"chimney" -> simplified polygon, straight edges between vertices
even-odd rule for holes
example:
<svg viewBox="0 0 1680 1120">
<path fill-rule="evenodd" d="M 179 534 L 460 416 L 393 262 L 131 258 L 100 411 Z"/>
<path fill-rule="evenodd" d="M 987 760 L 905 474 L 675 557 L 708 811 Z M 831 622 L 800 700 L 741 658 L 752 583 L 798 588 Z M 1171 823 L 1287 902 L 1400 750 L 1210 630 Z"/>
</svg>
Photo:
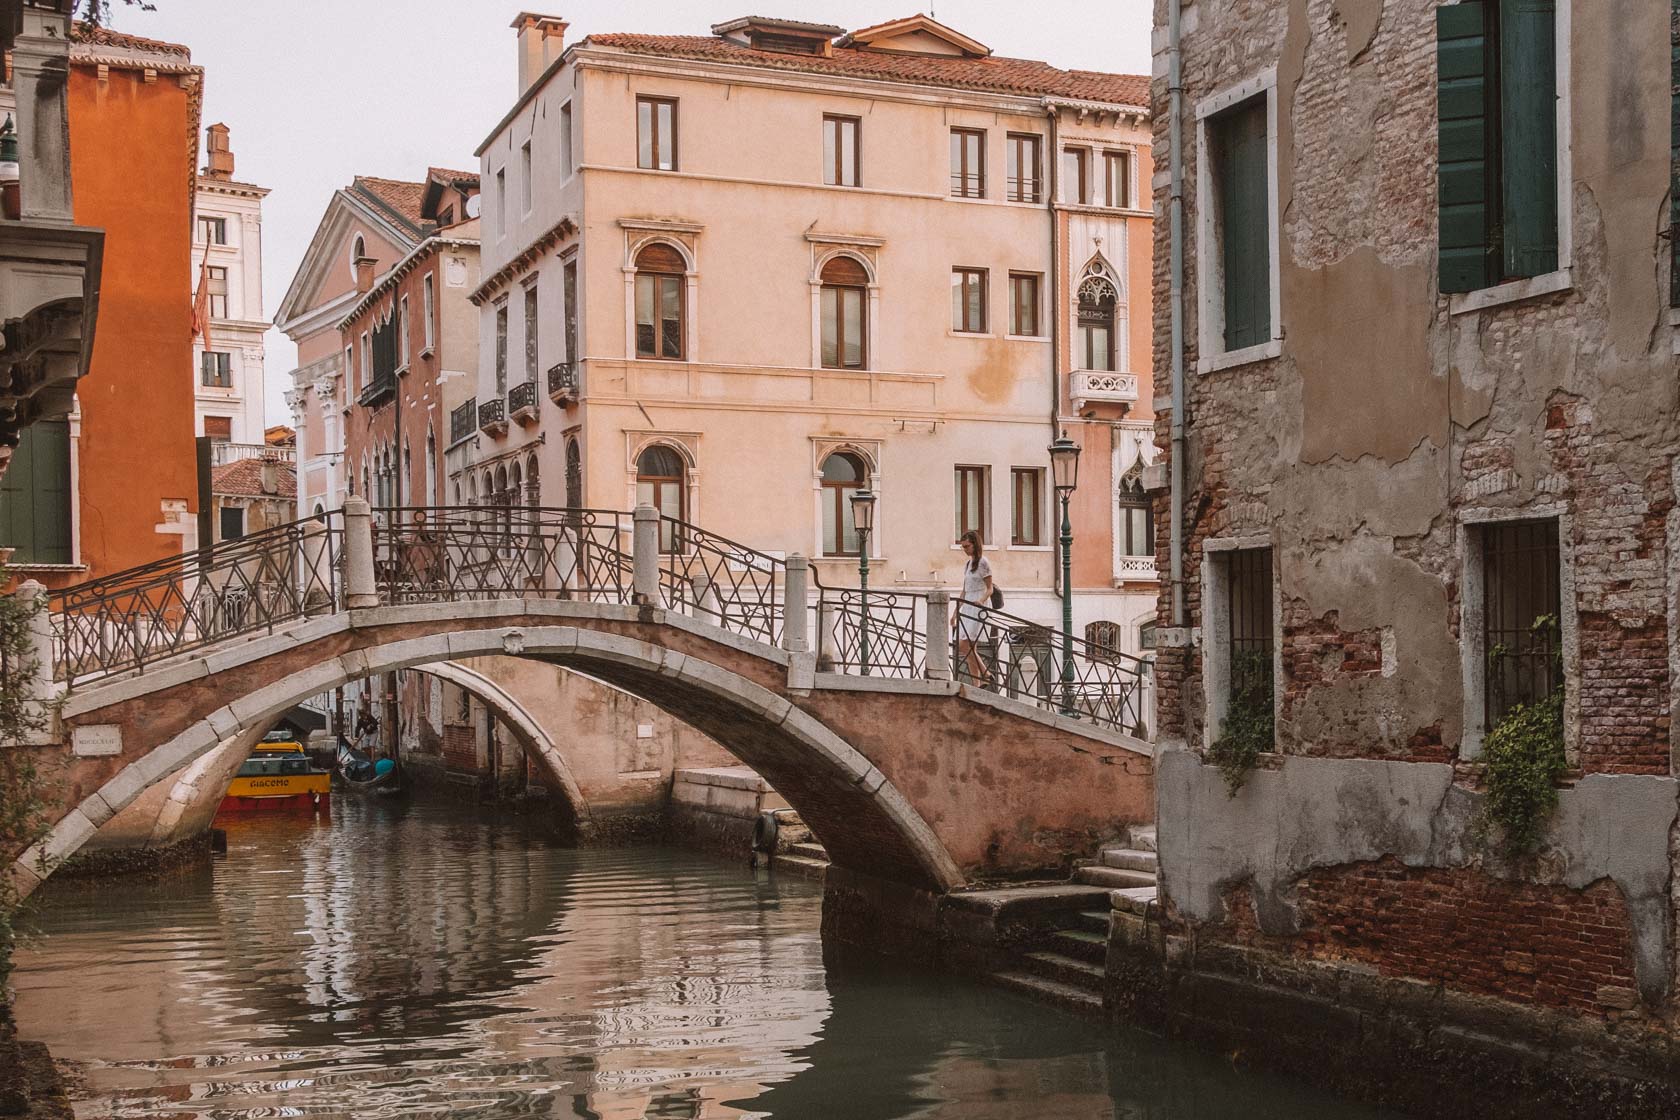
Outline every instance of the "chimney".
<svg viewBox="0 0 1680 1120">
<path fill-rule="evenodd" d="M 205 178 L 224 181 L 232 179 L 234 168 L 234 159 L 229 143 L 229 127 L 222 123 L 216 123 L 206 128 L 206 164 L 202 173 Z"/>
<path fill-rule="evenodd" d="M 521 12 L 510 25 L 517 32 L 519 94 L 523 95 L 532 85 L 562 53 L 564 33 L 569 25 L 562 18 L 529 12 Z"/>
<path fill-rule="evenodd" d="M 260 473 L 260 489 L 266 495 L 274 495 L 278 494 L 279 480 L 278 463 L 272 459 L 265 458 L 262 462 Z"/>
<path fill-rule="evenodd" d="M 373 283 L 376 258 L 365 256 L 355 258 L 354 264 L 356 281 L 356 291 L 360 294 L 364 294 L 371 290 Z"/>
</svg>

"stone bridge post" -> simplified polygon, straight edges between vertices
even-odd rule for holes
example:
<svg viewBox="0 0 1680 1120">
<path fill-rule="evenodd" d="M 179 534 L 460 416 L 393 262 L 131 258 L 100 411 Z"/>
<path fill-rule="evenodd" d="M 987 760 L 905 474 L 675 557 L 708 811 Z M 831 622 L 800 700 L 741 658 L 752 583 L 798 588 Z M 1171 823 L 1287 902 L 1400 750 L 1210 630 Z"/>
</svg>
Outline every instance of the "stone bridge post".
<svg viewBox="0 0 1680 1120">
<path fill-rule="evenodd" d="M 784 582 L 782 649 L 793 654 L 809 652 L 807 599 L 809 584 L 809 562 L 805 556 L 795 553 L 786 557 Z"/>
<path fill-rule="evenodd" d="M 660 514 L 650 505 L 638 505 L 633 512 L 632 554 L 633 558 L 633 598 L 637 603 L 657 607 L 661 602 L 659 583 L 659 546 Z"/>
<path fill-rule="evenodd" d="M 932 680 L 952 680 L 949 591 L 935 589 L 929 592 L 927 598 L 927 609 L 925 621 L 926 678 Z"/>
<path fill-rule="evenodd" d="M 48 703 L 54 695 L 54 658 L 51 619 L 48 612 L 47 589 L 36 580 L 30 579 L 21 583 L 12 594 L 19 607 L 29 611 L 27 634 L 23 656 L 27 659 L 29 670 L 28 680 L 20 682 L 28 703 L 26 711 L 31 722 L 38 720 L 42 723 L 30 731 L 28 739 L 46 742 L 52 729 Z"/>
<path fill-rule="evenodd" d="M 346 606 L 351 610 L 375 607 L 379 604 L 375 574 L 371 511 L 365 499 L 352 495 L 345 500 L 343 508 L 345 543 L 344 589 Z"/>
</svg>

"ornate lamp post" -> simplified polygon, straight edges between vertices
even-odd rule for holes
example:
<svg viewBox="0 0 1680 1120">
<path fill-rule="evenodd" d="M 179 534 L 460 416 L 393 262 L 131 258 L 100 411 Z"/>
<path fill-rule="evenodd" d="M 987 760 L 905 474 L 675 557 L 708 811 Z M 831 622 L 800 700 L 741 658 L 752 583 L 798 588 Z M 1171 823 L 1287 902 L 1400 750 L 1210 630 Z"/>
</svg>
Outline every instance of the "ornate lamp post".
<svg viewBox="0 0 1680 1120">
<path fill-rule="evenodd" d="M 1073 538 L 1069 508 L 1071 496 L 1077 486 L 1080 446 L 1068 438 L 1065 431 L 1049 447 L 1054 487 L 1060 500 L 1061 514 L 1060 534 L 1063 612 L 1062 715 L 1077 718 L 1073 703 L 1074 667 L 1072 649 L 1072 627 L 1071 549 Z"/>
<path fill-rule="evenodd" d="M 862 675 L 870 675 L 868 599 L 869 541 L 872 530 L 876 497 L 867 487 L 853 492 L 850 498 L 855 529 L 859 544 L 860 608 L 860 626 L 859 651 Z"/>
</svg>

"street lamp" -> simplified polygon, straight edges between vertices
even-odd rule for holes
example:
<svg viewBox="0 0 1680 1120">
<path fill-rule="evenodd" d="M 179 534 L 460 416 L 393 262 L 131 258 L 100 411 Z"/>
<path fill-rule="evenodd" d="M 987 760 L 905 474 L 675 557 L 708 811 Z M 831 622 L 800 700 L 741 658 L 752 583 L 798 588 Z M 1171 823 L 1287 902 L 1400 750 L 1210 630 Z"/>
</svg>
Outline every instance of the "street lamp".
<svg viewBox="0 0 1680 1120">
<path fill-rule="evenodd" d="M 1073 538 L 1069 508 L 1072 493 L 1077 487 L 1080 446 L 1068 438 L 1065 431 L 1048 448 L 1052 466 L 1053 485 L 1060 500 L 1062 518 L 1060 536 L 1062 575 L 1063 620 L 1062 697 L 1062 714 L 1071 718 L 1077 718 L 1073 703 L 1074 667 L 1072 649 L 1072 625 L 1071 550 Z"/>
<path fill-rule="evenodd" d="M 869 540 L 872 529 L 876 497 L 867 487 L 853 492 L 850 499 L 852 508 L 854 528 L 858 537 L 859 549 L 860 603 L 861 616 L 859 650 L 862 675 L 869 675 L 870 669 L 867 597 L 868 583 Z"/>
</svg>

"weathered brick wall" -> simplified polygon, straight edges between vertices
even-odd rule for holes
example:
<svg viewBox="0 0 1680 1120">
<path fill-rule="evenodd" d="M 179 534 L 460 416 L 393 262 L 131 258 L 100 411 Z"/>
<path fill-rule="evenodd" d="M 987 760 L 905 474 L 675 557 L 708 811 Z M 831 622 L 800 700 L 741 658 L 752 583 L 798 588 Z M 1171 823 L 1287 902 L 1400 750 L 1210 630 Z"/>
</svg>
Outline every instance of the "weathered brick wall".
<svg viewBox="0 0 1680 1120">
<path fill-rule="evenodd" d="M 1237 944 L 1289 949 L 1295 955 L 1313 959 L 1365 964 L 1388 976 L 1403 976 L 1447 984 L 1462 991 L 1613 1018 L 1633 1008 L 1638 1000 L 1626 901 L 1607 879 L 1580 891 L 1497 879 L 1475 871 L 1407 867 L 1392 858 L 1316 871 L 1300 879 L 1297 895 L 1301 932 L 1294 940 L 1268 937 L 1257 928 L 1247 886 L 1232 887 L 1224 896 L 1231 918 L 1224 935 Z"/>
<path fill-rule="evenodd" d="M 1210 538 L 1270 538 L 1279 592 L 1277 752 L 1292 755 L 1456 764 L 1460 783 L 1476 787 L 1481 768 L 1466 755 L 1462 617 L 1468 522 L 1487 517 L 1559 516 L 1565 569 L 1566 738 L 1575 775 L 1675 773 L 1677 525 L 1680 388 L 1668 302 L 1669 87 L 1667 10 L 1633 6 L 1619 22 L 1602 5 L 1573 4 L 1572 60 L 1571 275 L 1561 291 L 1467 312 L 1437 291 L 1436 0 L 1198 0 L 1184 8 L 1186 478 L 1183 589 L 1194 641 L 1156 654 L 1161 738 L 1197 749 L 1205 739 L 1201 565 Z M 1600 1014 L 1631 985 L 1626 903 L 1608 882 L 1579 891 L 1460 870 L 1407 869 L 1392 861 L 1324 868 L 1299 881 L 1302 936 L 1273 946 L 1305 956 L 1339 957 L 1481 994 Z M 1198 373 L 1197 102 L 1276 66 L 1282 356 Z M 1153 319 L 1156 385 L 1164 396 L 1171 372 L 1169 184 L 1158 177 Z M 1156 56 L 1156 168 L 1169 168 L 1166 58 Z M 1202 935 L 1244 941 L 1249 907 L 1239 889 L 1227 923 Z M 1157 498 L 1158 567 L 1169 571 L 1170 495 Z M 1156 410 L 1156 442 L 1170 460 L 1170 410 Z M 1429 814 L 1431 805 L 1383 805 L 1361 816 Z M 1168 0 L 1156 0 L 1157 47 L 1164 50 Z M 1171 627 L 1171 587 L 1162 581 L 1159 621 Z"/>
</svg>

